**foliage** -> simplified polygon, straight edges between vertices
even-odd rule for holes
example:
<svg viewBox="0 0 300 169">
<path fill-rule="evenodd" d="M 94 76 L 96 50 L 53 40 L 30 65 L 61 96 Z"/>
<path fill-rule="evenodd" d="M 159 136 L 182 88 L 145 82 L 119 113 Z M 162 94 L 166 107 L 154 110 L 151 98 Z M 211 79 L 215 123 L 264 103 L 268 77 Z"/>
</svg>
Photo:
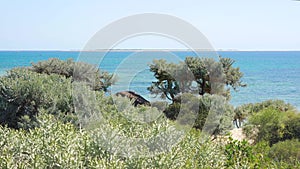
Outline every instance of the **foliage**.
<svg viewBox="0 0 300 169">
<path fill-rule="evenodd" d="M 250 166 L 254 168 L 257 165 L 251 166 L 251 165 L 255 164 L 256 157 L 255 156 L 253 152 L 253 146 L 252 148 L 246 140 L 241 141 L 235 140 L 233 140 L 230 136 L 228 142 L 225 146 L 225 149 L 224 149 L 226 157 L 226 165 L 227 167 L 242 168 L 246 166 Z"/>
<path fill-rule="evenodd" d="M 17 128 L 21 127 L 28 128 L 31 126 L 35 126 L 35 115 L 38 114 L 40 108 L 46 109 L 52 114 L 61 114 L 62 116 L 67 115 L 73 113 L 73 109 L 71 89 L 71 79 L 66 79 L 65 77 L 53 74 L 49 75 L 44 74 L 40 74 L 23 69 L 15 69 L 8 72 L 6 76 L 0 78 L 0 124 L 6 124 L 10 127 Z"/>
<path fill-rule="evenodd" d="M 243 77 L 243 73 L 241 72 L 239 67 L 235 68 L 233 66 L 235 62 L 233 59 L 229 58 L 224 58 L 220 56 L 220 62 L 222 65 L 223 70 L 226 78 L 225 77 L 225 81 L 226 85 L 231 87 L 235 90 L 238 90 L 239 87 L 244 87 L 247 85 L 243 83 L 242 84 L 241 78 Z"/>
<path fill-rule="evenodd" d="M 233 140 L 230 136 L 224 147 L 224 152 L 226 156 L 226 165 L 225 163 L 226 168 L 290 168 L 298 168 L 300 167 L 300 163 L 299 159 L 294 159 L 294 161 L 283 161 L 285 160 L 280 161 L 276 160 L 272 157 L 272 155 L 270 159 L 270 152 L 274 151 L 269 149 L 270 148 L 267 142 L 263 142 L 263 141 L 255 145 L 251 145 L 245 140 L 241 141 L 235 140 Z M 287 156 L 289 156 L 288 153 Z"/>
<path fill-rule="evenodd" d="M 171 168 L 289 168 L 300 168 L 300 162 L 296 151 L 299 147 L 299 141 L 294 140 L 287 142 L 274 144 L 271 148 L 263 141 L 253 146 L 244 141 L 240 142 L 231 139 L 224 141 L 213 140 L 203 131 L 208 131 L 214 134 L 222 133 L 231 127 L 231 123 L 233 116 L 233 109 L 223 96 L 212 94 L 195 95 L 186 93 L 174 98 L 178 100 L 166 108 L 167 104 L 163 102 L 154 103 L 151 107 L 142 106 L 134 107 L 128 99 L 120 97 L 106 96 L 103 91 L 91 91 L 89 81 L 69 76 L 72 68 L 66 65 L 72 65 L 72 61 L 61 62 L 57 61 L 57 69 L 54 62 L 45 63 L 48 73 L 42 71 L 38 73 L 34 71 L 22 68 L 9 71 L 7 75 L 0 78 L 0 168 Z M 268 141 L 273 139 L 268 132 L 274 132 L 276 137 L 281 140 L 294 138 L 299 136 L 299 115 L 290 109 L 284 111 L 271 106 L 266 109 L 261 109 L 252 115 L 249 121 L 249 126 L 259 127 L 262 140 Z M 196 116 L 195 128 L 187 131 L 184 125 L 178 125 L 174 120 L 178 120 L 183 124 L 190 122 Z M 274 157 L 285 148 L 283 155 L 279 161 Z M 229 79 L 226 83 L 234 88 L 242 84 L 235 84 Z M 290 164 L 289 152 L 297 157 Z M 146 143 L 142 146 L 131 146 L 141 142 Z M 161 153 L 155 154 L 162 149 L 168 150 Z M 79 91 L 70 90 L 72 85 Z M 141 154 L 132 155 L 134 151 Z M 178 83 L 179 88 L 185 85 Z M 77 92 L 74 96 L 72 92 Z M 288 145 L 292 145 L 289 150 Z"/>
<path fill-rule="evenodd" d="M 270 108 L 263 109 L 257 113 L 252 115 L 249 119 L 247 124 L 244 129 L 248 135 L 256 128 L 258 130 L 254 139 L 258 142 L 264 140 L 264 141 L 268 141 L 270 145 L 272 145 L 280 141 L 283 141 L 289 139 L 295 138 L 299 138 L 299 124 L 300 114 L 297 113 L 293 111 L 286 112 L 278 110 L 277 108 L 269 107 Z"/>
<path fill-rule="evenodd" d="M 294 140 L 288 140 L 274 144 L 271 148 L 269 152 L 269 156 L 277 161 L 283 161 L 287 163 L 293 163 L 297 161 L 300 161 L 300 141 L 296 139 L 292 139 Z"/>
<path fill-rule="evenodd" d="M 168 102 L 164 101 L 153 101 L 155 102 L 151 102 L 151 106 L 154 107 L 156 107 L 158 110 L 163 111 L 168 107 Z"/>
<path fill-rule="evenodd" d="M 102 135 L 99 132 L 90 130 L 78 129 L 69 123 L 63 123 L 45 110 L 42 110 L 37 119 L 41 127 L 28 130 L 16 130 L 0 126 L 0 168 L 171 168 L 214 168 L 218 169 L 227 168 L 299 168 L 300 162 L 294 162 L 293 165 L 283 161 L 281 162 L 271 161 L 262 154 L 256 152 L 255 147 L 252 148 L 248 143 L 231 140 L 224 145 L 218 142 L 213 142 L 204 138 L 202 134 L 196 130 L 192 130 L 177 144 L 172 147 L 170 151 L 153 156 L 147 157 L 142 156 L 138 157 L 122 157 L 109 151 L 95 135 Z M 124 129 L 128 132 L 136 126 L 132 123 L 131 127 Z M 162 130 L 158 128 L 149 129 L 160 133 Z M 138 135 L 144 136 L 145 130 L 141 130 Z M 262 153 L 266 151 L 263 147 L 258 147 Z"/>
<path fill-rule="evenodd" d="M 33 64 L 32 68 L 29 69 L 25 68 L 19 68 L 8 71 L 7 75 L 0 78 L 0 124 L 6 124 L 10 127 L 28 129 L 37 126 L 35 117 L 39 112 L 39 108 L 47 109 L 49 113 L 54 114 L 60 117 L 62 121 L 72 121 L 73 123 L 77 123 L 77 117 L 74 112 L 72 89 L 72 85 L 87 86 L 91 86 L 88 80 L 89 76 L 85 76 L 86 79 L 81 78 L 80 76 L 72 77 L 74 75 L 79 75 L 73 71 L 85 72 L 86 73 L 81 75 L 89 74 L 86 72 L 96 70 L 97 75 L 100 71 L 92 68 L 94 66 L 84 63 L 75 64 L 72 60 L 63 61 L 56 59 L 50 59 L 50 60 Z M 104 72 L 96 77 L 105 81 L 99 85 L 91 87 L 96 90 L 106 90 L 111 83 L 112 82 L 106 81 L 112 76 Z M 78 69 L 74 69 L 77 65 Z"/>
<path fill-rule="evenodd" d="M 284 132 L 283 138 L 286 139 L 291 139 L 295 138 L 296 139 L 300 139 L 300 114 L 298 113 L 287 113 L 285 118 L 283 120 L 284 125 L 285 123 Z"/>
<path fill-rule="evenodd" d="M 239 106 L 235 108 L 235 114 L 234 121 L 237 128 L 241 127 L 243 121 L 247 119 L 247 117 L 248 117 L 261 111 L 264 109 L 271 108 L 281 111 L 287 112 L 288 111 L 294 111 L 296 110 L 295 107 L 290 104 L 288 104 L 281 100 L 268 100 L 258 103 L 254 103 L 244 104 Z"/>
<path fill-rule="evenodd" d="M 171 104 L 164 112 L 167 117 L 172 120 L 179 120 L 181 123 L 185 121 L 194 120 L 193 127 L 197 129 L 208 131 L 211 133 L 216 134 L 224 133 L 227 130 L 232 128 L 233 111 L 233 107 L 228 103 L 224 97 L 216 95 L 212 95 L 206 94 L 202 96 L 197 97 L 191 94 L 186 93 L 181 96 L 180 103 L 176 102 Z M 178 119 L 178 114 L 182 115 L 180 119 Z"/>
<path fill-rule="evenodd" d="M 281 135 L 282 137 L 284 127 L 281 120 L 283 118 L 283 114 L 281 111 L 275 110 L 271 108 L 269 108 L 261 111 L 253 116 L 249 118 L 249 124 L 251 124 L 258 127 L 258 131 L 256 139 L 256 143 L 262 140 L 268 141 L 270 145 L 271 145 L 281 140 Z"/>
<path fill-rule="evenodd" d="M 163 98 L 166 98 L 174 102 L 176 100 L 176 96 L 181 93 L 190 93 L 202 95 L 207 94 L 218 94 L 226 96 L 229 98 L 229 87 L 226 91 L 223 85 L 231 86 L 235 91 L 240 87 L 246 86 L 240 81 L 243 75 L 238 68 L 233 68 L 234 60 L 228 58 L 224 58 L 220 57 L 220 61 L 218 62 L 211 58 L 186 57 L 185 61 L 177 64 L 171 63 L 167 63 L 166 60 L 154 60 L 152 64 L 150 64 L 150 71 L 154 73 L 154 75 L 157 80 L 156 82 L 152 82 L 152 85 L 147 89 L 153 94 L 159 95 Z"/>
<path fill-rule="evenodd" d="M 95 66 L 87 63 L 81 62 L 75 62 L 71 59 L 65 60 L 67 61 L 60 60 L 56 58 L 53 58 L 46 61 L 41 61 L 37 63 L 32 63 L 32 67 L 29 69 L 31 70 L 38 73 L 51 74 L 56 74 L 64 76 L 67 78 L 72 78 L 73 81 L 84 82 L 88 84 L 93 90 L 100 90 L 107 91 L 108 87 L 112 85 L 115 81 L 113 78 L 113 75 L 101 70 Z"/>
<path fill-rule="evenodd" d="M 89 158 L 84 150 L 88 148 L 87 141 L 89 136 L 84 132 L 78 132 L 72 124 L 63 124 L 50 115 L 44 114 L 38 118 L 40 126 L 39 128 L 31 129 L 29 131 L 9 129 L 0 126 L 0 133 L 1 137 L 0 166 L 2 168 L 58 168 L 71 167 L 71 168 L 88 166 Z"/>
<path fill-rule="evenodd" d="M 153 108 L 141 106 L 136 108 L 126 98 L 113 98 L 117 106 L 110 104 L 112 98 L 106 97 L 101 93 L 96 93 L 96 102 L 101 103 L 98 105 L 91 103 L 94 107 L 90 105 L 92 109 L 99 110 L 108 123 L 107 127 L 96 118 L 96 123 L 91 123 L 83 128 L 77 128 L 73 125 L 69 123 L 64 123 L 44 109 L 39 109 L 39 115 L 36 117 L 39 127 L 33 128 L 26 131 L 21 129 L 17 130 L 0 126 L 0 168 L 171 168 L 256 168 L 277 168 L 283 166 L 294 168 L 299 167 L 299 163 L 289 164 L 283 161 L 279 163 L 271 161 L 260 153 L 256 153 L 257 149 L 261 152 L 268 151 L 262 146 L 252 149 L 248 143 L 230 140 L 227 144 L 223 145 L 223 142 L 211 141 L 207 138 L 198 130 L 193 129 L 186 133 L 185 137 L 178 140 L 178 143 L 173 145 L 169 142 L 158 142 L 159 147 L 167 146 L 171 149 L 163 153 L 152 156 L 129 156 L 125 157 L 118 153 L 117 148 L 123 148 L 122 145 L 126 145 L 126 152 L 130 152 L 133 147 L 127 145 L 126 139 L 119 139 L 112 134 L 114 130 L 126 138 L 148 138 L 152 136 L 163 132 L 171 126 L 174 126 L 173 122 L 164 118 L 159 111 L 146 119 L 151 120 L 143 123 L 145 115 L 157 111 Z M 116 148 L 113 152 L 111 148 Z M 93 122 L 93 117 L 90 122 Z"/>
<path fill-rule="evenodd" d="M 195 168 L 199 167 L 208 168 L 218 168 L 222 167 L 224 158 L 223 157 L 220 145 L 212 144 L 208 142 L 200 142 L 200 133 L 196 131 L 191 131 L 179 144 L 174 146 L 170 152 L 151 157 L 129 158 L 120 157 L 109 152 L 99 143 L 99 137 L 94 137 L 95 132 L 91 131 L 77 130 L 72 124 L 63 124 L 52 116 L 45 112 L 39 115 L 38 119 L 40 126 L 39 128 L 31 129 L 29 131 L 8 129 L 4 127 L 0 127 L 0 141 L 0 168 L 7 168 L 89 168 L 167 168 Z M 140 132 L 139 135 L 143 135 L 144 132 Z"/>
</svg>

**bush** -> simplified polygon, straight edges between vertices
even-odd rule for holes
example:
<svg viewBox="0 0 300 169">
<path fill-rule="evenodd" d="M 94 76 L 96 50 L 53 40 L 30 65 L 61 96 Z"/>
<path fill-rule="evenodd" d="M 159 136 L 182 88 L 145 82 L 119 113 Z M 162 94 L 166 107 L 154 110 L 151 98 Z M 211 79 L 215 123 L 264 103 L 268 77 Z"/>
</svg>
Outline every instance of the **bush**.
<svg viewBox="0 0 300 169">
<path fill-rule="evenodd" d="M 269 152 L 269 156 L 277 161 L 289 163 L 295 163 L 295 161 L 300 161 L 300 141 L 296 139 L 292 139 L 294 140 L 288 140 L 274 144 L 271 148 Z"/>
<path fill-rule="evenodd" d="M 53 74 L 49 75 L 44 74 L 40 74 L 23 69 L 15 69 L 8 72 L 6 76 L 0 78 L 0 123 L 3 125 L 7 125 L 14 128 L 26 127 L 34 126 L 35 117 L 38 113 L 40 108 L 46 109 L 52 114 L 58 114 L 65 115 L 74 113 L 73 107 L 71 89 L 71 80 L 61 76 Z"/>
<path fill-rule="evenodd" d="M 299 138 L 299 123 L 300 115 L 293 111 L 285 112 L 273 107 L 269 107 L 269 108 L 264 109 L 255 114 L 254 114 L 250 117 L 248 122 L 244 128 L 244 130 L 249 137 L 253 132 L 256 128 L 257 130 L 253 139 L 257 142 L 264 141 L 268 141 L 270 145 L 272 145 L 280 141 L 283 141 L 289 139 L 295 138 Z"/>
<path fill-rule="evenodd" d="M 283 112 L 277 110 L 272 108 L 267 108 L 269 109 L 265 109 L 251 117 L 250 118 L 248 123 L 258 127 L 258 131 L 257 135 L 256 142 L 263 140 L 268 141 L 270 144 L 271 145 L 281 140 L 281 136 L 283 131 L 283 127 L 281 121 L 280 121 L 283 117 Z"/>
<path fill-rule="evenodd" d="M 241 141 L 235 140 L 233 140 L 230 136 L 228 142 L 225 146 L 225 154 L 227 159 L 226 162 L 226 167 L 242 168 L 244 166 L 250 166 L 250 164 L 253 164 L 255 160 L 255 156 L 253 153 L 253 146 L 252 148 L 246 140 Z"/>
<path fill-rule="evenodd" d="M 158 110 L 163 111 L 168 107 L 168 102 L 164 101 L 154 101 L 156 102 L 151 102 L 151 106 L 154 107 L 156 107 Z"/>
<path fill-rule="evenodd" d="M 232 128 L 233 112 L 233 107 L 228 103 L 224 97 L 216 95 L 211 95 L 205 94 L 207 95 L 197 97 L 191 94 L 183 94 L 181 97 L 181 102 L 176 102 L 170 105 L 164 112 L 167 117 L 172 120 L 179 120 L 182 124 L 189 122 L 191 125 L 191 120 L 195 120 L 193 127 L 197 129 L 208 131 L 209 133 L 218 134 L 223 133 L 228 130 Z M 180 112 L 182 113 L 180 119 L 177 119 Z"/>
<path fill-rule="evenodd" d="M 287 117 L 284 119 L 285 128 L 284 129 L 284 139 L 291 139 L 295 138 L 296 139 L 300 139 L 300 114 L 298 113 L 289 113 L 285 116 Z"/>
<path fill-rule="evenodd" d="M 296 110 L 295 107 L 290 104 L 288 104 L 281 100 L 268 100 L 260 103 L 252 103 L 246 104 L 236 107 L 234 111 L 235 112 L 234 121 L 237 128 L 241 127 L 242 123 L 245 120 L 250 116 L 255 114 L 265 109 L 270 108 L 276 109 L 276 110 L 285 112 L 290 111 L 294 111 Z"/>
<path fill-rule="evenodd" d="M 73 81 L 84 82 L 88 84 L 93 90 L 100 90 L 107 91 L 108 87 L 112 85 L 114 83 L 113 76 L 113 75 L 101 70 L 95 66 L 87 63 L 81 62 L 75 62 L 71 59 L 69 59 L 65 61 L 60 60 L 56 58 L 53 58 L 46 61 L 42 61 L 37 63 L 32 63 L 32 68 L 31 66 L 30 70 L 38 73 L 42 73 L 50 75 L 51 74 L 56 74 L 64 76 L 67 78 L 72 78 Z"/>
<path fill-rule="evenodd" d="M 256 148 L 252 148 L 248 143 L 231 140 L 223 147 L 224 142 L 211 141 L 205 138 L 202 133 L 195 129 L 186 133 L 185 137 L 181 138 L 178 143 L 170 146 L 170 150 L 163 153 L 152 156 L 124 157 L 108 148 L 119 148 L 120 144 L 125 141 L 114 137 L 114 135 L 105 135 L 101 130 L 115 130 L 120 131 L 130 138 L 147 138 L 156 133 L 163 133 L 167 127 L 173 123 L 167 120 L 162 123 L 155 124 L 156 120 L 151 126 L 147 127 L 147 123 L 144 127 L 136 123 L 131 123 L 122 117 L 110 119 L 110 125 L 111 129 L 105 128 L 98 128 L 99 130 L 90 130 L 78 128 L 69 123 L 63 123 L 58 119 L 45 110 L 42 109 L 36 119 L 40 127 L 27 130 L 16 130 L 0 126 L 0 168 L 167 168 L 171 169 L 176 168 L 276 168 L 299 168 L 300 164 L 298 160 L 293 165 L 286 162 L 275 163 L 277 162 L 266 160 L 265 154 L 256 153 Z M 107 110 L 108 114 L 113 107 L 109 106 L 101 106 L 102 110 Z M 261 146 L 259 148 L 260 152 L 267 152 L 268 150 Z M 129 151 L 133 146 L 126 145 Z M 159 142 L 158 146 L 166 146 Z M 109 145 L 114 143 L 116 147 Z M 141 109 L 149 107 L 138 107 Z M 170 144 L 168 141 L 164 144 Z M 101 138 L 105 139 L 104 143 Z M 129 102 L 128 106 L 132 106 Z M 122 110 L 127 112 L 127 109 Z M 118 113 L 123 115 L 123 112 Z"/>
<path fill-rule="evenodd" d="M 66 168 L 64 167 L 73 168 L 81 168 L 85 166 L 88 167 L 92 158 L 86 154 L 88 148 L 92 152 L 91 142 L 89 137 L 86 132 L 78 132 L 72 124 L 64 124 L 59 121 L 53 116 L 46 113 L 38 116 L 37 120 L 40 125 L 40 128 L 30 129 L 29 131 L 9 129 L 0 126 L 0 138 L 1 136 L 0 145 L 0 168 Z"/>
</svg>

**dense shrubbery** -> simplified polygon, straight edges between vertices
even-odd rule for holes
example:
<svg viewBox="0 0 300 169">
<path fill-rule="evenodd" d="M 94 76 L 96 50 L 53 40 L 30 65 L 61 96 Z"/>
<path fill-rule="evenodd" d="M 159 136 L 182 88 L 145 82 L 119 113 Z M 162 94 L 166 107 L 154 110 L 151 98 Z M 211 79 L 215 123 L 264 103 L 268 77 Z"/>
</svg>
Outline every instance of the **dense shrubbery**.
<svg viewBox="0 0 300 169">
<path fill-rule="evenodd" d="M 281 161 L 289 163 L 294 163 L 298 161 L 299 163 L 300 159 L 300 144 L 299 140 L 294 139 L 292 140 L 288 140 L 274 144 L 271 148 L 269 152 L 269 156 L 277 161 Z"/>
<path fill-rule="evenodd" d="M 41 108 L 48 110 L 48 112 L 52 114 L 69 115 L 74 112 L 73 107 L 71 89 L 71 79 L 66 79 L 65 77 L 53 74 L 49 75 L 44 74 L 40 74 L 23 69 L 15 69 L 8 72 L 6 76 L 0 78 L 0 123 L 3 125 L 7 124 L 10 127 L 16 128 L 23 127 L 28 128 L 31 124 L 33 127 L 35 122 L 34 118 L 38 113 Z"/>
<path fill-rule="evenodd" d="M 53 116 L 43 112 L 38 118 L 40 128 L 30 129 L 29 131 L 8 129 L 4 127 L 0 127 L 0 160 L 0 167 L 3 168 L 92 168 L 183 168 L 248 168 L 256 167 L 269 168 L 277 168 L 281 166 L 287 166 L 295 168 L 299 167 L 299 163 L 292 164 L 281 162 L 279 163 L 261 159 L 262 154 L 255 154 L 253 149 L 245 142 L 232 141 L 223 146 L 223 145 L 216 142 L 205 141 L 199 131 L 195 130 L 190 131 L 186 136 L 179 144 L 174 146 L 171 151 L 151 157 L 129 158 L 120 157 L 113 154 L 104 149 L 99 143 L 98 137 L 94 137 L 93 131 L 85 131 L 76 129 L 72 124 L 66 124 L 62 123 Z M 143 135 L 142 131 L 139 135 Z"/>
<path fill-rule="evenodd" d="M 264 147 L 259 148 L 265 150 L 264 154 L 265 158 L 274 163 L 279 164 L 283 168 L 298 168 L 300 164 L 299 154 L 300 150 L 300 143 L 298 139 L 300 138 L 300 114 L 296 111 L 294 107 L 289 104 L 286 104 L 282 101 L 267 101 L 260 103 L 254 104 L 250 104 L 239 107 L 247 111 L 248 116 L 247 121 L 244 127 L 244 131 L 247 136 L 255 141 L 258 146 L 262 143 L 267 143 L 271 148 Z"/>
<path fill-rule="evenodd" d="M 226 166 L 229 167 L 235 166 L 238 168 L 244 167 L 247 166 L 253 168 L 258 167 L 259 164 L 257 160 L 253 150 L 253 147 L 249 145 L 249 143 L 245 140 L 241 141 L 233 140 L 230 136 L 228 142 L 225 146 L 225 154 L 227 158 L 226 161 Z"/>
<path fill-rule="evenodd" d="M 257 130 L 254 134 L 254 138 L 256 142 L 260 142 L 261 140 L 268 141 L 270 145 L 274 144 L 280 141 L 283 141 L 289 139 L 296 138 L 300 138 L 299 132 L 300 114 L 297 113 L 293 111 L 284 112 L 286 111 L 281 111 L 277 108 L 269 107 L 270 108 L 263 109 L 249 117 L 248 121 L 244 129 L 249 136 L 250 136 L 253 131 Z"/>
<path fill-rule="evenodd" d="M 299 140 L 281 142 L 277 141 L 299 138 L 300 115 L 295 113 L 294 108 L 279 101 L 271 101 L 253 105 L 242 106 L 238 111 L 247 112 L 249 131 L 257 129 L 257 145 L 250 145 L 245 141 L 239 141 L 228 139 L 221 141 L 217 139 L 213 140 L 198 129 L 203 129 L 215 134 L 223 133 L 232 127 L 232 121 L 234 114 L 233 109 L 222 96 L 206 94 L 198 97 L 190 94 L 181 94 L 181 104 L 175 102 L 169 106 L 164 102 L 153 103 L 151 107 L 142 106 L 134 107 L 128 99 L 111 96 L 106 96 L 102 90 L 106 90 L 105 83 L 100 83 L 102 87 L 92 87 L 89 80 L 71 77 L 74 72 L 71 65 L 75 63 L 70 60 L 65 62 L 54 59 L 36 64 L 31 68 L 16 69 L 9 71 L 7 75 L 0 78 L 0 168 L 171 168 L 291 168 L 299 168 Z M 181 140 L 178 136 L 185 130 L 184 126 L 172 121 L 179 117 L 180 124 L 184 124 L 195 118 L 194 128 L 187 132 Z M 79 88 L 75 96 L 71 89 L 72 85 Z M 238 84 L 230 84 L 230 78 L 227 84 L 240 86 L 239 78 L 234 80 Z M 147 143 L 137 147 L 131 146 L 137 143 Z M 169 150 L 159 154 L 155 154 L 163 149 Z M 238 71 L 238 69 L 228 70 L 228 73 Z M 141 138 L 134 143 L 135 138 Z M 133 154 L 138 151 L 142 154 Z M 151 137 L 160 135 L 164 137 Z M 141 155 L 154 155 L 149 157 Z M 179 110 L 184 113 L 179 115 Z M 269 147 L 269 142 L 274 145 Z M 74 108 L 74 103 L 76 108 L 76 114 Z"/>
<path fill-rule="evenodd" d="M 8 71 L 7 75 L 0 78 L 0 124 L 6 124 L 10 127 L 27 129 L 37 125 L 35 118 L 41 108 L 48 110 L 52 114 L 60 116 L 63 121 L 72 121 L 76 124 L 76 116 L 74 115 L 74 111 L 72 91 L 72 83 L 76 83 L 80 85 L 86 85 L 97 91 L 101 90 L 106 91 L 109 86 L 113 83 L 112 75 L 106 72 L 103 72 L 96 68 L 92 65 L 84 63 L 77 63 L 70 59 L 66 61 L 64 61 L 57 59 L 51 59 L 49 60 L 32 64 L 32 67 L 26 68 L 19 68 Z"/>
<path fill-rule="evenodd" d="M 104 147 L 100 143 L 99 137 L 95 137 L 95 134 L 101 135 L 102 133 L 93 132 L 75 128 L 71 123 L 62 123 L 53 116 L 45 112 L 36 117 L 41 127 L 27 131 L 10 129 L 5 127 L 0 127 L 0 167 L 4 168 L 96 168 L 188 168 L 276 168 L 283 167 L 296 168 L 300 167 L 300 162 L 287 163 L 283 161 L 279 162 L 273 161 L 265 157 L 266 153 L 264 149 L 260 149 L 260 153 L 256 152 L 257 147 L 252 147 L 246 142 L 241 142 L 232 140 L 224 145 L 217 142 L 213 142 L 204 139 L 202 134 L 196 130 L 191 130 L 180 143 L 176 145 L 168 152 L 151 157 L 140 157 L 138 158 L 122 157 L 110 152 Z M 144 129 L 138 132 L 140 136 L 144 136 Z M 132 125 L 125 130 L 128 132 L 136 125 Z M 160 129 L 148 129 L 158 132 L 163 131 Z"/>
<path fill-rule="evenodd" d="M 277 110 L 286 112 L 287 111 L 295 111 L 295 107 L 289 104 L 288 104 L 281 100 L 269 100 L 259 103 L 251 103 L 242 105 L 235 108 L 235 115 L 234 120 L 235 124 L 237 127 L 241 127 L 242 122 L 249 116 L 250 116 L 257 113 L 262 110 L 268 108 L 272 108 Z"/>
<path fill-rule="evenodd" d="M 205 130 L 211 132 L 209 133 L 218 134 L 223 133 L 228 130 L 232 128 L 232 120 L 234 115 L 233 108 L 227 101 L 224 97 L 216 95 L 211 95 L 207 94 L 203 96 L 195 96 L 191 94 L 182 94 L 181 97 L 180 102 L 176 102 L 172 103 L 169 107 L 164 110 L 165 116 L 172 120 L 176 120 L 180 112 L 182 117 L 179 120 L 183 122 L 194 118 L 195 124 L 194 122 L 193 127 L 201 130 L 205 126 Z"/>
</svg>

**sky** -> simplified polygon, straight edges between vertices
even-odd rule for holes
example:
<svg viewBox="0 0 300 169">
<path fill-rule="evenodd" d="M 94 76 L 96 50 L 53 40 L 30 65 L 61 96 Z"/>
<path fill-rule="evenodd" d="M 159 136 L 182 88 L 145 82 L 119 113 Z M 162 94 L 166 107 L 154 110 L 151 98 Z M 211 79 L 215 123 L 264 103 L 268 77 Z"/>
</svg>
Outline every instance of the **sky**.
<svg viewBox="0 0 300 169">
<path fill-rule="evenodd" d="M 54 0 L 50 1 L 42 0 L 0 0 L 0 50 L 81 50 L 93 35 L 107 25 L 117 20 L 127 16 L 144 13 L 158 13 L 171 15 L 179 18 L 193 25 L 206 36 L 215 49 L 230 50 L 300 50 L 300 1 L 284 0 L 187 0 L 153 0 L 149 1 L 143 0 L 111 0 L 107 1 L 95 0 Z M 140 36 L 123 42 L 114 48 L 135 48 L 182 48 L 182 45 L 172 39 L 156 36 Z"/>
</svg>

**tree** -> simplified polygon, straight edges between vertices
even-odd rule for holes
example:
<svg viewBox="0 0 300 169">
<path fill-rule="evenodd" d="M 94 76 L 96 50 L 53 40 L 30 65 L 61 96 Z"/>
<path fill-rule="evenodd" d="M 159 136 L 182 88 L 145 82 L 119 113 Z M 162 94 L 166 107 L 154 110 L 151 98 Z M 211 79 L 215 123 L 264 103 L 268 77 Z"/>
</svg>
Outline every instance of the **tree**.
<svg viewBox="0 0 300 169">
<path fill-rule="evenodd" d="M 246 85 L 242 83 L 241 79 L 243 75 L 238 68 L 233 68 L 234 60 L 227 58 L 222 58 L 221 56 L 219 62 L 216 62 L 214 59 L 210 58 L 187 57 L 184 61 L 177 64 L 173 63 L 167 63 L 166 60 L 154 60 L 152 64 L 150 64 L 150 71 L 154 73 L 155 78 L 158 79 L 147 89 L 153 94 L 159 95 L 163 98 L 166 98 L 172 101 L 176 101 L 176 96 L 183 93 L 189 93 L 202 95 L 206 94 L 217 94 L 225 96 L 229 99 L 230 97 L 230 86 L 236 91 L 239 87 L 243 87 Z"/>
</svg>

